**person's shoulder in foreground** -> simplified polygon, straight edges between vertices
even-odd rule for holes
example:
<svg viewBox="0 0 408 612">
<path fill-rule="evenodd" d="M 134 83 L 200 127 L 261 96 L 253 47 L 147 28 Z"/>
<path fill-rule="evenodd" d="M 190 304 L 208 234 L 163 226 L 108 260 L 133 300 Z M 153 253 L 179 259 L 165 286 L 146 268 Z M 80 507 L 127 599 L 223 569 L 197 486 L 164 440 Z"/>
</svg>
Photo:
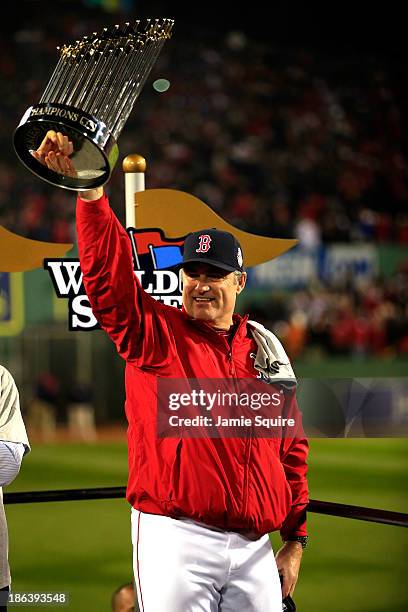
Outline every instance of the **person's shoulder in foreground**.
<svg viewBox="0 0 408 612">
<path fill-rule="evenodd" d="M 24 445 L 24 453 L 29 452 L 30 446 L 20 408 L 20 402 L 19 393 L 14 379 L 9 370 L 0 364 L 0 441 L 7 443 L 15 443 Z"/>
<path fill-rule="evenodd" d="M 2 501 L 2 487 L 9 485 L 16 477 L 19 472 L 23 456 L 31 449 L 20 410 L 19 395 L 13 376 L 4 366 L 0 365 L 0 589 L 7 598 L 7 593 L 11 580 L 8 558 L 8 538 L 6 518 Z"/>
</svg>

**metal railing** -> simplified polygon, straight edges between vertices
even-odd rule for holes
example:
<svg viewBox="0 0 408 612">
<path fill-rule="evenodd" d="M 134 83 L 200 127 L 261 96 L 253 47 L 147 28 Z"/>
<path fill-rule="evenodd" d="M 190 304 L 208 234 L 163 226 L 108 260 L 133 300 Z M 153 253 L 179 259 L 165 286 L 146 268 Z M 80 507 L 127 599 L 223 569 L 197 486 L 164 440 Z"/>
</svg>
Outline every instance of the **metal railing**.
<svg viewBox="0 0 408 612">
<path fill-rule="evenodd" d="M 5 504 L 33 503 L 46 502 L 90 500 L 104 499 L 125 498 L 126 492 L 126 486 L 113 487 L 70 489 L 17 492 L 4 493 L 3 500 Z M 321 501 L 317 500 L 310 500 L 307 509 L 310 512 L 345 518 L 349 518 L 366 521 L 403 527 L 408 527 L 408 514 L 380 509 L 370 508 L 345 504 Z"/>
</svg>

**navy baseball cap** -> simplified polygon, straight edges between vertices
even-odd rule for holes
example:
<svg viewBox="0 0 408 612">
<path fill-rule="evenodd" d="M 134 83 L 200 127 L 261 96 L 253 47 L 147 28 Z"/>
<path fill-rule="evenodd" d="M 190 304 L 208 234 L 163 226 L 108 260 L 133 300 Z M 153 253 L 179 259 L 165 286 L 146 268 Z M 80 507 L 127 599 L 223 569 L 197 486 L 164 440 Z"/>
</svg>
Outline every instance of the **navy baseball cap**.
<svg viewBox="0 0 408 612">
<path fill-rule="evenodd" d="M 211 228 L 189 233 L 186 237 L 184 242 L 183 261 L 182 265 L 197 262 L 206 263 L 230 272 L 235 271 L 244 271 L 242 250 L 239 242 L 234 235 L 228 232 Z"/>
</svg>

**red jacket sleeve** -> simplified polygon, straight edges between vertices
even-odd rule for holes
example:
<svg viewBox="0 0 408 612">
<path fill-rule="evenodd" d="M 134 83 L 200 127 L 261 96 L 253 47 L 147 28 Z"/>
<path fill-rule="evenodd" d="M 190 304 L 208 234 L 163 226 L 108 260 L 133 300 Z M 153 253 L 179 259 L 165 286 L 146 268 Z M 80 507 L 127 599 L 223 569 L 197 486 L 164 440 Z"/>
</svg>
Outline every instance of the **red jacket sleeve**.
<svg viewBox="0 0 408 612">
<path fill-rule="evenodd" d="M 297 425 L 297 432 L 303 434 L 299 437 L 283 438 L 281 442 L 280 454 L 281 460 L 292 494 L 292 504 L 291 509 L 284 522 L 280 530 L 281 537 L 284 540 L 291 536 L 303 536 L 307 535 L 306 521 L 306 509 L 308 502 L 307 463 L 307 459 L 309 447 L 308 442 L 304 435 L 301 423 L 301 413 L 298 407 L 295 393 L 292 394 L 289 408 L 285 416 L 294 418 Z"/>
<path fill-rule="evenodd" d="M 90 202 L 77 198 L 76 219 L 79 257 L 85 290 L 95 316 L 99 323 L 115 344 L 118 352 L 124 359 L 146 369 L 166 366 L 174 357 L 175 353 L 174 336 L 169 326 L 164 305 L 155 300 L 142 289 L 134 272 L 130 241 L 127 233 L 110 208 L 108 198 L 104 195 L 98 200 Z"/>
</svg>

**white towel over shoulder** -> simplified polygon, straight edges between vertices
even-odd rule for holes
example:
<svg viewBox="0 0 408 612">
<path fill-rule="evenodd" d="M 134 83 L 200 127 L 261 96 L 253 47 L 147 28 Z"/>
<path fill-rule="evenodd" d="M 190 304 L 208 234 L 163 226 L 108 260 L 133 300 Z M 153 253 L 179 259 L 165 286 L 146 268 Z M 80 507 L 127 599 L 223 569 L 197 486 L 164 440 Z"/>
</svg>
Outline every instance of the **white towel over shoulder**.
<svg viewBox="0 0 408 612">
<path fill-rule="evenodd" d="M 262 375 L 263 380 L 269 383 L 283 383 L 291 386 L 297 384 L 296 378 L 288 357 L 281 343 L 275 335 L 261 324 L 251 320 L 247 321 L 251 332 L 257 344 L 258 348 L 255 359 L 254 366 Z"/>
</svg>

